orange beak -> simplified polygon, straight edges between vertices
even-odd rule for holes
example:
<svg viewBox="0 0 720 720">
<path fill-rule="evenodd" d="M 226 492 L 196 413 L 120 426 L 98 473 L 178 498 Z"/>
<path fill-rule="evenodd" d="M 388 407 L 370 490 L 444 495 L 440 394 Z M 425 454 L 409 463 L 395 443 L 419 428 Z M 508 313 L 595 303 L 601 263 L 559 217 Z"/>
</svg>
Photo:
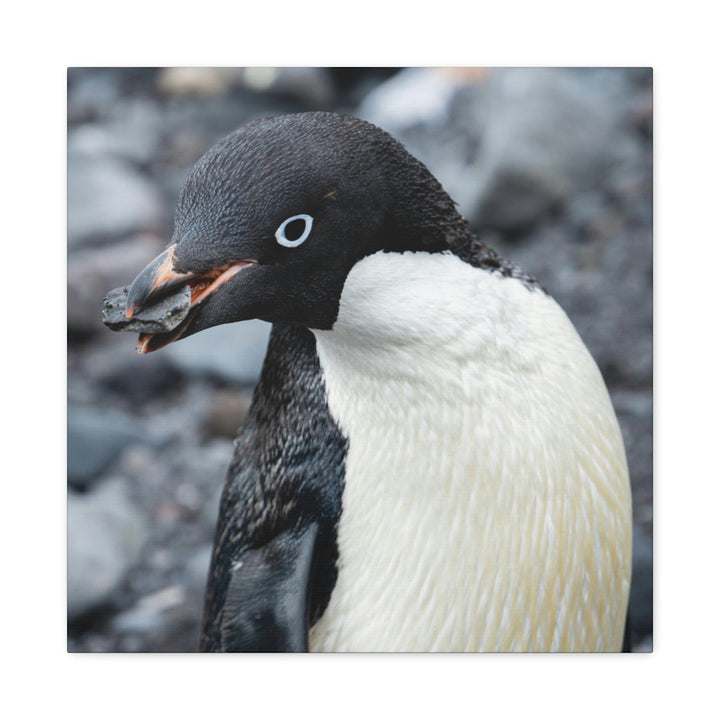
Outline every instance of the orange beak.
<svg viewBox="0 0 720 720">
<path fill-rule="evenodd" d="M 205 273 L 197 273 L 177 269 L 176 244 L 173 244 L 147 265 L 135 279 L 128 290 L 125 313 L 126 318 L 131 319 L 136 311 L 144 304 L 152 301 L 159 296 L 175 291 L 185 285 L 189 285 L 191 292 L 190 311 L 243 269 L 255 262 L 249 260 L 233 262 L 212 269 Z M 138 351 L 142 354 L 158 349 L 182 336 L 189 323 L 189 317 L 178 330 L 168 337 L 161 340 L 162 336 L 155 336 L 145 333 L 140 335 L 138 343 Z M 153 337 L 157 338 L 156 342 L 150 342 Z"/>
<path fill-rule="evenodd" d="M 174 270 L 176 259 L 175 252 L 176 244 L 173 244 L 147 265 L 132 283 L 128 292 L 125 315 L 128 319 L 132 318 L 136 309 L 148 300 L 162 293 L 170 290 L 188 282 L 194 275 L 190 272 L 178 272 Z"/>
</svg>

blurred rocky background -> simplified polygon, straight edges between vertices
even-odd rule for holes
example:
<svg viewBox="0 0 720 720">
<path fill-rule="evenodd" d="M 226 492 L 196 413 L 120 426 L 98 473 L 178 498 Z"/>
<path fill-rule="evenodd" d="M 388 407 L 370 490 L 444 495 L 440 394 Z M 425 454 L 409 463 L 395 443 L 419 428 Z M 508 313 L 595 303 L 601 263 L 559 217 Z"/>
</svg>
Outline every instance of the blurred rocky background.
<svg viewBox="0 0 720 720">
<path fill-rule="evenodd" d="M 652 649 L 652 72 L 646 69 L 138 68 L 73 68 L 68 75 L 68 647 L 71 652 L 102 651 L 167 652 L 196 651 L 204 588 L 221 486 L 232 454 L 232 437 L 246 414 L 265 350 L 269 326 L 259 321 L 215 328 L 142 358 L 134 353 L 134 335 L 110 333 L 100 322 L 103 296 L 111 289 L 127 283 L 170 239 L 175 198 L 190 167 L 215 141 L 245 122 L 264 115 L 313 110 L 335 110 L 371 120 L 398 138 L 437 175 L 482 239 L 532 273 L 563 306 L 596 359 L 610 389 L 625 439 L 634 496 L 634 576 L 631 597 L 632 642 L 635 652 Z"/>
</svg>

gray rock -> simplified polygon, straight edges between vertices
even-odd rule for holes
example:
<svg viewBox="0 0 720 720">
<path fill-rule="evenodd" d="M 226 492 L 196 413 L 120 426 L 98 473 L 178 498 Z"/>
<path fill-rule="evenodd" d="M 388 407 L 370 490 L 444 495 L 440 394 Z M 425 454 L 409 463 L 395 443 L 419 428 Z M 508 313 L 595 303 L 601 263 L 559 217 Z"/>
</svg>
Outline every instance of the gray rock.
<svg viewBox="0 0 720 720">
<path fill-rule="evenodd" d="M 197 447 L 183 447 L 175 454 L 175 458 L 169 470 L 176 478 L 182 477 L 186 483 L 190 483 L 201 490 L 204 499 L 199 514 L 200 524 L 211 538 L 216 525 L 221 495 L 228 469 L 233 458 L 234 450 L 232 441 L 224 439 L 214 439 L 205 445 Z"/>
<path fill-rule="evenodd" d="M 68 188 L 68 244 L 71 249 L 90 243 L 113 241 L 135 232 L 158 230 L 164 223 L 164 207 L 157 189 L 153 183 L 127 163 L 111 156 L 98 156 L 69 151 L 67 166 Z"/>
<path fill-rule="evenodd" d="M 223 486 L 226 474 L 233 457 L 233 443 L 224 439 L 215 439 L 202 446 L 189 449 L 182 454 L 182 465 L 184 474 L 188 481 L 202 488 L 207 497 L 213 496 Z"/>
<path fill-rule="evenodd" d="M 252 394 L 248 389 L 225 389 L 215 393 L 204 419 L 203 429 L 210 436 L 218 436 L 233 439 L 237 436 L 238 428 L 247 416 L 251 404 Z"/>
<path fill-rule="evenodd" d="M 604 76 L 601 82 L 593 82 L 594 76 L 561 69 L 508 69 L 494 74 L 488 89 L 488 115 L 483 140 L 485 149 L 478 181 L 478 198 L 469 213 L 475 223 L 503 230 L 513 230 L 531 225 L 546 209 L 580 191 L 591 189 L 619 167 L 638 164 L 639 156 L 638 142 L 623 124 L 625 118 L 622 105 L 614 99 L 623 93 L 625 85 L 621 70 L 610 76 L 616 83 L 609 87 Z"/>
<path fill-rule="evenodd" d="M 648 532 L 652 532 L 653 518 L 652 498 L 653 494 L 653 469 L 652 465 L 653 451 L 653 419 L 652 412 L 653 402 L 651 389 L 643 391 L 632 391 L 612 390 L 611 396 L 623 434 L 633 493 L 633 510 L 636 524 Z"/>
<path fill-rule="evenodd" d="M 565 69 L 501 68 L 470 74 L 415 68 L 402 71 L 371 93 L 360 106 L 358 114 L 392 133 L 432 170 L 474 226 L 504 231 L 527 229 L 548 210 L 578 191 L 591 189 L 611 173 L 622 173 L 639 161 L 638 141 L 628 127 L 630 85 L 622 69 L 596 73 Z"/>
<path fill-rule="evenodd" d="M 122 634 L 133 634 L 148 635 L 157 634 L 165 630 L 169 622 L 168 612 L 182 605 L 185 601 L 186 593 L 183 587 L 179 585 L 171 585 L 142 598 L 130 609 L 114 617 L 112 621 L 113 630 Z"/>
<path fill-rule="evenodd" d="M 134 406 L 151 402 L 156 403 L 183 388 L 183 376 L 179 371 L 170 365 L 164 351 L 141 355 L 136 352 L 136 336 L 112 333 L 102 328 L 106 331 L 85 349 L 81 356 L 77 370 L 83 382 L 91 383 L 94 390 L 94 398 L 102 390 L 109 390 L 115 398 L 125 404 L 130 403 Z M 93 403 L 95 399 L 91 396 L 84 399 L 78 397 L 77 404 Z M 72 388 L 77 390 L 80 380 L 76 375 Z"/>
<path fill-rule="evenodd" d="M 412 154 L 425 163 L 457 203 L 461 212 L 466 215 L 478 201 L 478 178 L 483 163 L 478 156 L 487 119 L 488 109 L 484 99 L 487 93 L 487 72 L 480 69 L 476 73 L 468 75 L 437 68 L 409 68 L 401 71 L 377 87 L 367 95 L 358 108 L 357 115 L 376 124 L 402 142 Z"/>
<path fill-rule="evenodd" d="M 163 613 L 155 610 L 140 606 L 131 608 L 113 617 L 111 623 L 111 627 L 114 632 L 122 635 L 127 634 L 132 634 L 152 637 L 165 629 L 166 623 Z"/>
<path fill-rule="evenodd" d="M 183 581 L 187 589 L 188 595 L 193 596 L 202 596 L 204 595 L 212 553 L 212 544 L 206 544 L 193 553 L 188 559 L 183 570 Z"/>
<path fill-rule="evenodd" d="M 652 536 L 636 527 L 633 534 L 633 560 L 632 579 L 628 611 L 631 639 L 633 646 L 653 635 L 653 543 Z M 650 641 L 650 650 L 653 645 Z"/>
<path fill-rule="evenodd" d="M 202 96 L 226 93 L 237 80 L 240 72 L 240 68 L 206 67 L 168 67 L 161 69 L 156 78 L 156 83 L 159 90 L 165 94 L 178 96 L 191 95 Z"/>
<path fill-rule="evenodd" d="M 71 620 L 79 617 L 84 613 L 109 601 L 113 591 L 138 560 L 148 533 L 144 518 L 128 499 L 123 480 L 113 478 L 88 495 L 68 494 L 68 616 Z"/>
<path fill-rule="evenodd" d="M 334 86 L 327 68 L 317 67 L 245 67 L 240 77 L 243 86 L 259 92 L 268 92 L 280 94 L 301 102 L 307 106 L 316 109 L 329 109 L 332 103 L 334 94 Z"/>
<path fill-rule="evenodd" d="M 68 68 L 68 121 L 76 122 L 104 116 L 120 99 L 122 91 L 120 74 L 113 68 Z"/>
<path fill-rule="evenodd" d="M 271 93 L 285 96 L 315 108 L 328 108 L 333 100 L 334 88 L 328 69 L 320 67 L 248 67 L 244 68 L 212 67 L 175 67 L 162 69 L 157 77 L 157 85 L 160 91 L 171 96 L 214 96 L 223 95 L 233 88 L 242 87 L 257 93 Z"/>
<path fill-rule="evenodd" d="M 136 451 L 124 453 L 121 468 L 122 473 L 134 481 L 138 497 L 142 500 L 144 507 L 153 507 L 157 510 L 160 506 L 166 505 L 187 518 L 193 518 L 199 538 L 211 539 L 217 517 L 219 498 L 226 474 L 233 457 L 233 443 L 225 439 L 216 439 L 200 446 L 195 438 L 189 441 L 179 440 L 160 449 L 153 455 Z"/>
<path fill-rule="evenodd" d="M 163 295 L 135 311 L 131 319 L 128 319 L 126 314 L 129 286 L 124 286 L 110 291 L 104 299 L 102 314 L 102 321 L 110 330 L 154 334 L 170 332 L 176 328 L 187 316 L 190 310 L 191 296 L 190 286 L 186 285 L 179 290 L 170 294 Z"/>
<path fill-rule="evenodd" d="M 73 487 L 84 489 L 100 478 L 103 472 L 108 469 L 124 449 L 133 445 L 142 445 L 151 442 L 150 438 L 128 418 L 118 413 L 101 411 L 70 406 L 68 410 L 67 441 L 67 467 L 68 481 Z"/>
<path fill-rule="evenodd" d="M 441 130 L 450 120 L 450 110 L 453 98 L 458 90 L 465 82 L 464 77 L 433 68 L 409 68 L 401 71 L 380 85 L 367 95 L 359 109 L 361 115 L 391 133 L 403 134 L 415 127 L 424 127 L 435 130 Z"/>
<path fill-rule="evenodd" d="M 162 138 L 162 121 L 156 103 L 144 98 L 126 98 L 123 102 L 112 106 L 112 116 L 105 122 L 88 123 L 70 129 L 68 136 L 68 151 L 92 157 L 112 156 L 138 165 L 149 164 L 159 155 Z"/>
<path fill-rule="evenodd" d="M 209 376 L 240 385 L 253 385 L 258 379 L 267 347 L 271 325 L 259 320 L 248 321 L 217 326 L 178 341 L 164 349 L 173 364 L 181 371 L 191 376 Z"/>
</svg>

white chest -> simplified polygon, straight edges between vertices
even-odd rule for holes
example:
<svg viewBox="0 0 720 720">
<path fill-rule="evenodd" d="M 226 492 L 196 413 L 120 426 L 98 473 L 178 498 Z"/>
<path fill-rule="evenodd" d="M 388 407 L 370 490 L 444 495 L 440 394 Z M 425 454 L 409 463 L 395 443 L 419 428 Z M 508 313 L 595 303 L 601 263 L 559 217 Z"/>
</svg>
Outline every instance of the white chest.
<svg viewBox="0 0 720 720">
<path fill-rule="evenodd" d="M 311 650 L 390 651 L 619 650 L 622 637 L 630 575 L 630 493 L 621 435 L 600 374 L 562 310 L 541 292 L 528 290 L 519 282 L 473 268 L 451 255 L 379 253 L 358 263 L 347 278 L 335 329 L 316 332 L 318 353 L 326 381 L 330 411 L 349 439 L 343 510 L 338 530 L 339 576 L 326 613 L 311 631 Z"/>
</svg>

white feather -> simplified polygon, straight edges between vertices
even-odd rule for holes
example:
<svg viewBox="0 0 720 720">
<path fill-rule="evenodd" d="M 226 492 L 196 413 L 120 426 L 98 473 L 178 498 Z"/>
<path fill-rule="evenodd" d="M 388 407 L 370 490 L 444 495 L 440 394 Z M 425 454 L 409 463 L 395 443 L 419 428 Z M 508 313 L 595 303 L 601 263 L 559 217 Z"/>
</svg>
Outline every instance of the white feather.
<svg viewBox="0 0 720 720">
<path fill-rule="evenodd" d="M 345 282 L 335 329 L 315 332 L 332 414 L 349 439 L 343 509 L 338 531 L 339 575 L 326 612 L 310 633 L 311 651 L 618 651 L 621 646 L 630 579 L 631 508 L 630 491 L 622 437 L 600 373 L 562 309 L 542 292 L 528 289 L 520 281 L 471 267 L 452 254 L 378 253 L 356 264 Z"/>
</svg>

